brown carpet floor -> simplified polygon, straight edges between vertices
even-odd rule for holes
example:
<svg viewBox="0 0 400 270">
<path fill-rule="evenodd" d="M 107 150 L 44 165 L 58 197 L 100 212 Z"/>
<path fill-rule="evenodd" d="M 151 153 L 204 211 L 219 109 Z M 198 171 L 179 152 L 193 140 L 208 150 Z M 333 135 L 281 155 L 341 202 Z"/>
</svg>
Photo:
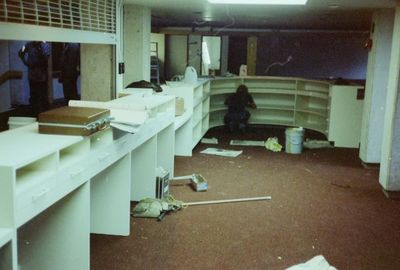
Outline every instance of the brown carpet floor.
<svg viewBox="0 0 400 270">
<path fill-rule="evenodd" d="M 199 206 L 193 206 L 168 215 L 160 223 L 153 219 L 131 219 L 131 235 L 127 237 L 91 235 L 91 269 L 255 269 L 280 270 L 305 261 L 319 254 L 323 254 L 330 264 L 340 269 L 400 269 L 400 201 L 387 199 L 382 192 L 378 181 L 379 171 L 377 167 L 364 168 L 358 157 L 358 150 L 341 148 L 308 150 L 299 155 L 271 152 L 262 147 L 249 147 L 229 146 L 229 139 L 255 139 L 264 140 L 271 136 L 278 136 L 283 143 L 284 128 L 250 128 L 247 134 L 230 135 L 222 128 L 210 130 L 206 137 L 218 137 L 220 142 L 219 146 L 200 144 L 195 148 L 193 157 L 176 157 L 175 175 L 201 173 L 209 182 L 209 191 L 201 193 L 194 191 L 182 181 L 171 188 L 172 194 L 178 199 L 186 202 L 208 200 L 252 197 L 272 195 L 272 201 L 265 201 Z M 198 153 L 207 147 L 244 150 L 238 158 L 212 156 Z M 307 132 L 305 137 L 314 137 L 319 135 Z"/>
</svg>

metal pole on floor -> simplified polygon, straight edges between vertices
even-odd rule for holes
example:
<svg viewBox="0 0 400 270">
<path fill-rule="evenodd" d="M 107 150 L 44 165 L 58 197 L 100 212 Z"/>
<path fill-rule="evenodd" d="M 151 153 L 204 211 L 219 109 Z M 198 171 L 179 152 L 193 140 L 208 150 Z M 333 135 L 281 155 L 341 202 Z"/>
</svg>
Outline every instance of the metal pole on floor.
<svg viewBox="0 0 400 270">
<path fill-rule="evenodd" d="M 242 202 L 253 201 L 266 200 L 270 200 L 273 198 L 270 196 L 265 196 L 263 197 L 245 198 L 235 199 L 217 200 L 208 201 L 196 202 L 192 202 L 184 203 L 184 205 L 191 206 L 199 205 L 216 204 L 227 203 Z"/>
</svg>

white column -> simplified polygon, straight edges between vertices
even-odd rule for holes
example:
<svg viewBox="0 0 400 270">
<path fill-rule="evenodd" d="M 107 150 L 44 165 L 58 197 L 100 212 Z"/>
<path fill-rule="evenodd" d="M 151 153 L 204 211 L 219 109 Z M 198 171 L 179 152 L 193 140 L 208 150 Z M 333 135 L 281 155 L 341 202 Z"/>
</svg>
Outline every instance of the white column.
<svg viewBox="0 0 400 270">
<path fill-rule="evenodd" d="M 383 136 L 383 130 L 387 89 L 393 31 L 394 15 L 394 9 L 385 9 L 376 11 L 373 16 L 373 23 L 371 36 L 372 42 L 372 48 L 368 56 L 368 62 L 366 88 L 363 110 L 363 116 L 361 132 L 360 152 L 359 155 L 362 161 L 368 163 L 380 163 L 381 157 L 381 148 Z"/>
<path fill-rule="evenodd" d="M 386 191 L 400 191 L 400 99 L 399 95 L 400 71 L 400 5 L 398 5 L 395 11 L 395 15 L 392 45 L 390 67 L 388 81 L 388 86 L 384 124 L 384 128 L 382 150 L 382 155 L 380 171 L 380 183 Z"/>
<path fill-rule="evenodd" d="M 127 4 L 128 5 L 124 5 L 124 25 L 123 27 L 124 31 L 123 35 L 124 41 L 124 60 L 125 64 L 124 85 L 125 86 L 135 81 L 145 80 L 150 82 L 150 45 L 151 23 L 151 12 L 149 8 L 145 7 Z"/>
</svg>

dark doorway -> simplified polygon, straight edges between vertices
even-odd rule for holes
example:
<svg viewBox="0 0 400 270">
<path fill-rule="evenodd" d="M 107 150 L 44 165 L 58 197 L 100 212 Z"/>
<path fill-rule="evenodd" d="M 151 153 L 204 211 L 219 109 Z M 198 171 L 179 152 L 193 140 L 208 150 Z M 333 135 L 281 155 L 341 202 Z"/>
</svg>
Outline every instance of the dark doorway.
<svg viewBox="0 0 400 270">
<path fill-rule="evenodd" d="M 235 74 L 239 74 L 239 69 L 241 65 L 246 65 L 247 61 L 247 37 L 244 37 L 241 36 L 237 37 L 230 37 L 229 39 L 228 66 L 228 71 L 231 73 Z"/>
</svg>

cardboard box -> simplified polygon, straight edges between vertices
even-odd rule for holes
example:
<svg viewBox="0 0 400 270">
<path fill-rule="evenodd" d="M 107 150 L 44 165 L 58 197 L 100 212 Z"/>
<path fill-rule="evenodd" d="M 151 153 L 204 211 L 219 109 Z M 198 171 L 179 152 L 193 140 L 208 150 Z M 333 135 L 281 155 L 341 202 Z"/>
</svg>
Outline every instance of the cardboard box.
<svg viewBox="0 0 400 270">
<path fill-rule="evenodd" d="M 110 111 L 107 109 L 80 107 L 70 107 L 66 106 L 44 112 L 38 115 L 39 129 L 39 133 L 49 134 L 72 135 L 76 135 L 85 136 L 90 135 L 100 130 L 107 129 L 110 125 Z"/>
</svg>

